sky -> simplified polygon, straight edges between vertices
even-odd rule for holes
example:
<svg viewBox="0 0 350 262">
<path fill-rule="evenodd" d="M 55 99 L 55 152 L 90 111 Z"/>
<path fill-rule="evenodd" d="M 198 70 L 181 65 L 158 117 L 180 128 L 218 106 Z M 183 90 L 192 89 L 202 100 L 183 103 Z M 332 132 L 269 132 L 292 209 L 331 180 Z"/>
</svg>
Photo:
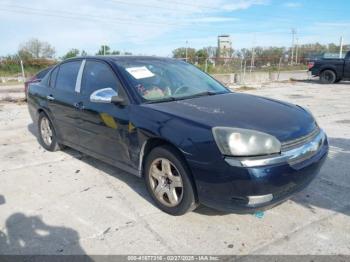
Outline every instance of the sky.
<svg viewBox="0 0 350 262">
<path fill-rule="evenodd" d="M 62 56 L 72 48 L 83 49 L 89 54 L 95 54 L 102 44 L 110 46 L 112 50 L 117 50 L 143 55 L 150 55 L 171 56 L 172 50 L 176 48 L 185 46 L 197 48 L 217 45 L 217 36 L 221 34 L 230 34 L 234 49 L 244 48 L 250 48 L 254 46 L 291 46 L 292 40 L 291 29 L 296 28 L 298 43 L 338 43 L 343 35 L 345 43 L 350 43 L 350 0 L 344 0 L 239 0 L 89 0 L 11 0 L 0 0 L 0 56 L 16 53 L 21 43 L 33 38 L 48 42 L 55 47 L 57 57 Z"/>
</svg>

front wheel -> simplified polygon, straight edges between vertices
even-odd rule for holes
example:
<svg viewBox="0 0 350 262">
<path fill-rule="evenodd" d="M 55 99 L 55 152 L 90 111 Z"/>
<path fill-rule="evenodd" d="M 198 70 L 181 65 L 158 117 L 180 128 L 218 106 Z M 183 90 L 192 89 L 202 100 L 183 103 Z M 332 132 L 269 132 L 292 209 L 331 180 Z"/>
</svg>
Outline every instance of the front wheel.
<svg viewBox="0 0 350 262">
<path fill-rule="evenodd" d="M 334 71 L 330 70 L 327 70 L 323 71 L 320 75 L 320 80 L 322 84 L 332 84 L 336 82 L 337 80 L 336 73 Z"/>
<path fill-rule="evenodd" d="M 145 169 L 145 180 L 146 186 L 151 196 L 158 207 L 163 211 L 169 214 L 179 216 L 195 209 L 197 205 L 194 189 L 190 176 L 190 172 L 186 164 L 180 154 L 170 146 L 162 146 L 156 148 L 151 151 L 146 160 Z"/>
</svg>

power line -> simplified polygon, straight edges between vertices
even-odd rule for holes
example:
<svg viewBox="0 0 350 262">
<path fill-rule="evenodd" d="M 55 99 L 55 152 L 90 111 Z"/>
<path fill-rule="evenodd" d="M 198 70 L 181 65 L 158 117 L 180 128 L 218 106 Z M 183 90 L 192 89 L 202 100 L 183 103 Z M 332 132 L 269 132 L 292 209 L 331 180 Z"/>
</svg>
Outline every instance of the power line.
<svg viewBox="0 0 350 262">
<path fill-rule="evenodd" d="M 56 11 L 48 9 L 41 9 L 24 6 L 14 5 L 0 5 L 0 10 L 4 11 L 13 12 L 19 12 L 25 14 L 36 14 L 44 16 L 53 17 L 65 18 L 72 19 L 77 19 L 81 20 L 82 19 L 90 21 L 112 22 L 114 21 L 120 23 L 125 23 L 130 24 L 128 23 L 138 24 L 165 25 L 169 25 L 178 26 L 179 23 L 158 22 L 154 21 L 153 22 L 149 21 L 142 21 L 127 18 L 127 19 L 118 18 L 102 17 L 92 15 L 88 14 L 77 13 L 64 10 L 64 11 L 60 10 Z"/>
<path fill-rule="evenodd" d="M 163 25 L 182 26 L 187 24 L 180 24 L 178 19 L 176 22 L 171 23 L 163 21 L 141 21 L 133 19 L 113 18 L 106 18 L 89 14 L 85 14 L 67 11 L 68 10 L 59 10 L 41 9 L 24 6 L 16 5 L 12 5 L 14 4 L 8 5 L 0 5 L 3 11 L 14 12 L 20 12 L 24 13 L 26 11 L 32 11 L 31 13 L 35 12 L 39 14 L 45 13 L 42 15 L 48 16 L 47 13 L 52 13 L 49 15 L 62 18 L 77 19 L 81 19 L 83 16 L 85 20 L 102 21 L 115 21 L 121 23 L 147 24 L 156 25 Z M 135 5 L 129 2 L 124 2 L 120 0 L 109 0 L 110 2 L 115 3 L 119 3 L 125 5 Z M 267 15 L 265 16 L 270 19 L 273 18 L 285 20 L 286 18 L 285 16 Z M 151 5 L 140 4 L 140 5 L 149 8 L 154 8 L 165 9 L 170 10 L 170 9 L 163 7 Z M 191 25 L 202 26 L 203 24 L 196 23 L 190 20 L 183 19 L 182 21 L 186 22 Z M 254 21 L 260 21 L 258 20 L 267 21 L 263 16 L 257 17 L 254 14 Z M 202 18 L 206 16 L 200 16 L 202 17 L 197 17 L 191 18 L 194 20 L 198 18 Z M 17 10 L 9 10 L 14 7 Z M 24 11 L 18 11 L 18 9 L 24 9 Z M 207 24 L 203 26 L 207 27 L 211 24 Z M 280 25 L 284 21 L 279 21 Z M 229 23 L 223 24 L 229 26 Z M 60 16 L 57 15 L 58 11 L 60 14 Z M 247 19 L 250 19 L 248 15 Z"/>
<path fill-rule="evenodd" d="M 116 23 L 127 24 L 156 25 L 154 26 L 162 25 L 179 26 L 183 26 L 191 24 L 193 26 L 208 27 L 212 25 L 218 25 L 216 24 L 209 24 L 203 23 L 199 24 L 190 20 L 183 19 L 182 21 L 186 23 L 180 23 L 180 19 L 172 23 L 164 21 L 143 21 L 127 18 L 119 18 L 103 17 L 89 14 L 85 14 L 63 10 L 54 10 L 30 7 L 18 5 L 13 5 L 0 4 L 0 11 L 13 12 L 18 13 L 22 13 L 26 15 L 37 15 L 49 17 L 55 17 L 67 19 L 82 20 L 94 22 L 102 22 L 111 24 L 116 25 Z M 288 32 L 276 32 L 258 31 L 255 33 L 274 34 L 285 34 Z M 122 3 L 128 5 L 133 3 L 127 3 L 120 0 L 111 0 L 109 1 Z M 261 19 L 265 21 L 267 20 L 262 17 L 255 17 L 253 21 Z M 224 23 L 219 26 L 231 26 L 232 30 L 232 24 Z M 147 5 L 147 7 L 155 7 L 152 5 Z M 274 16 L 269 16 L 269 18 L 273 18 Z M 199 17 L 193 17 L 194 20 Z M 247 33 L 251 33 L 248 29 Z M 242 29 L 242 26 L 239 27 Z M 281 24 L 281 20 L 279 23 Z"/>
</svg>

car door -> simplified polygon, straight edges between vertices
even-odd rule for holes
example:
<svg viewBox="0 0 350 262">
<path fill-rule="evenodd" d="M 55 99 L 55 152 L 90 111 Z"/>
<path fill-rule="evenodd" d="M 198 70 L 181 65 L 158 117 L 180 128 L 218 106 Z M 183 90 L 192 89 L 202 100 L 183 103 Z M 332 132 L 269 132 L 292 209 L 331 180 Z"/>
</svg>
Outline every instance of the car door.
<svg viewBox="0 0 350 262">
<path fill-rule="evenodd" d="M 350 79 L 350 53 L 348 54 L 347 55 L 345 59 L 344 68 L 344 77 Z"/>
<path fill-rule="evenodd" d="M 102 61 L 92 60 L 87 60 L 84 69 L 81 84 L 80 96 L 81 98 L 80 104 L 82 109 L 79 114 L 79 125 L 80 147 L 84 148 L 97 157 L 108 162 L 118 165 L 117 163 L 129 165 L 130 161 L 129 134 L 130 136 L 129 115 L 129 109 L 128 105 L 118 106 L 112 103 L 98 103 L 90 101 L 90 97 L 93 92 L 100 89 L 111 88 L 118 92 L 118 95 L 123 97 L 127 100 L 125 93 L 116 75 L 108 64 Z"/>
<path fill-rule="evenodd" d="M 78 73 L 81 65 L 82 60 L 76 60 L 63 63 L 54 69 L 51 74 L 50 83 L 51 87 L 47 97 L 48 103 L 48 107 L 52 115 L 55 125 L 56 131 L 61 139 L 68 144 L 79 145 L 78 136 L 76 127 L 77 123 L 77 114 L 78 112 L 76 108 L 77 98 L 77 94 L 75 90 Z"/>
</svg>

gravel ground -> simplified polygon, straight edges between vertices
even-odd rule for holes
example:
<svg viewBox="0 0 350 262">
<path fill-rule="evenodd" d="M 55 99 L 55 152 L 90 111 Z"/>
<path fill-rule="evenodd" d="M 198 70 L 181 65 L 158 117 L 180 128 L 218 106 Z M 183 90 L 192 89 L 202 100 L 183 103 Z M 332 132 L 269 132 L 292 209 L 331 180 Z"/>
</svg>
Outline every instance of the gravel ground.
<svg viewBox="0 0 350 262">
<path fill-rule="evenodd" d="M 350 254 L 350 97 L 350 84 L 345 82 L 335 85 L 320 85 L 312 81 L 299 81 L 290 83 L 274 83 L 265 85 L 261 88 L 243 91 L 250 93 L 284 100 L 309 107 L 317 119 L 320 126 L 327 132 L 330 142 L 330 154 L 322 171 L 307 189 L 280 205 L 265 212 L 262 218 L 252 215 L 225 214 L 205 207 L 199 207 L 196 211 L 181 217 L 172 217 L 159 211 L 152 203 L 147 193 L 142 180 L 70 149 L 61 152 L 51 153 L 40 147 L 35 138 L 36 130 L 29 117 L 25 104 L 0 102 L 0 254 L 228 254 Z"/>
</svg>

